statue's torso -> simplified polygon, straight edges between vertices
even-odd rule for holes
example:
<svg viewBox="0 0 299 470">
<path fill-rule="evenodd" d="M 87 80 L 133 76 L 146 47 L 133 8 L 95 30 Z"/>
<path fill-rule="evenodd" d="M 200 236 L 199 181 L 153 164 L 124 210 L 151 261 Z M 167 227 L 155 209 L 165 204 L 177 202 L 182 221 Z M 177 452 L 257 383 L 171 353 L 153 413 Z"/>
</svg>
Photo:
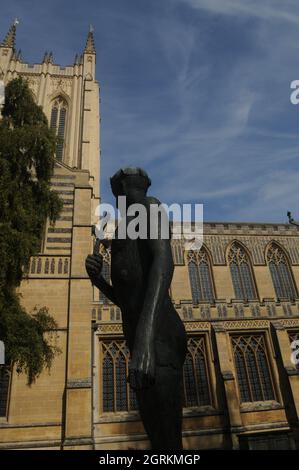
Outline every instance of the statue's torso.
<svg viewBox="0 0 299 470">
<path fill-rule="evenodd" d="M 151 254 L 146 240 L 135 240 L 127 239 L 121 240 L 115 239 L 112 241 L 111 254 L 111 276 L 112 284 L 122 312 L 124 334 L 131 351 L 133 347 L 136 329 L 143 305 L 147 287 L 149 271 L 151 266 L 152 260 Z M 167 293 L 163 304 L 157 318 L 155 341 L 158 358 L 159 362 L 172 363 L 177 366 L 184 359 L 186 346 L 186 337 L 184 327 Z"/>
</svg>

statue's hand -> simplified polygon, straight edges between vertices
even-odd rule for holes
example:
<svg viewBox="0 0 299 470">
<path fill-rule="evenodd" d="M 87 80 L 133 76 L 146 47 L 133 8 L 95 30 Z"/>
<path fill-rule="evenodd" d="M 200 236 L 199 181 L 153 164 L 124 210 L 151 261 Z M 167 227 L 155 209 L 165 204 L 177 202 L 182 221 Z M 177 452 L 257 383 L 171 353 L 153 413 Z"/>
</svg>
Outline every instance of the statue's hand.
<svg viewBox="0 0 299 470">
<path fill-rule="evenodd" d="M 139 345 L 135 345 L 132 357 L 129 368 L 129 382 L 132 388 L 136 390 L 139 390 L 147 388 L 154 384 L 155 378 L 155 356 L 154 347 L 152 343 L 146 341 Z"/>
<path fill-rule="evenodd" d="M 103 264 L 103 258 L 101 255 L 97 254 L 91 254 L 93 255 L 88 255 L 85 262 L 86 270 L 88 274 L 91 279 L 99 277 L 101 273 Z"/>
</svg>

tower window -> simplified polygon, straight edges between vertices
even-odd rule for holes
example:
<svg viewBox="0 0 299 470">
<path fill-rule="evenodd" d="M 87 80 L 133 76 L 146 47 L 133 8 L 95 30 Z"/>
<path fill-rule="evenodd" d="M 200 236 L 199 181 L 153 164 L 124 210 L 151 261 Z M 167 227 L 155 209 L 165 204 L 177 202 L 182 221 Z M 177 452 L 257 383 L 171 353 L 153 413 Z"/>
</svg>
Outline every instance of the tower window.
<svg viewBox="0 0 299 470">
<path fill-rule="evenodd" d="M 213 304 L 215 298 L 213 285 L 212 278 L 211 268 L 209 258 L 205 249 L 201 249 L 200 251 L 188 251 L 188 266 L 192 297 L 193 304 L 197 304 L 201 301 L 206 301 Z"/>
<path fill-rule="evenodd" d="M 206 350 L 204 337 L 199 337 L 189 338 L 188 343 L 188 351 L 187 353 L 183 371 L 184 397 L 184 406 L 189 407 L 202 406 L 211 404 L 211 399 L 210 388 L 206 358 Z"/>
<path fill-rule="evenodd" d="M 255 335 L 247 335 L 233 336 L 232 341 L 234 358 L 240 394 L 241 402 L 255 402 L 260 401 L 275 400 L 274 389 L 268 361 L 265 343 L 263 335 L 259 334 Z"/>
<path fill-rule="evenodd" d="M 281 248 L 275 243 L 271 243 L 267 252 L 267 260 L 271 274 L 272 279 L 276 295 L 278 299 L 285 299 L 294 300 L 297 296 L 296 290 L 291 271 L 287 258 L 285 254 Z"/>
<path fill-rule="evenodd" d="M 66 127 L 67 107 L 67 103 L 61 96 L 55 99 L 52 107 L 50 123 L 50 128 L 54 130 L 55 133 L 58 138 L 58 141 L 56 147 L 56 151 L 55 155 L 57 160 L 62 161 L 64 152 L 65 141 Z"/>
<path fill-rule="evenodd" d="M 120 341 L 113 340 L 106 342 L 102 342 L 102 388 L 103 392 L 102 399 L 102 406 L 103 412 L 110 412 L 131 411 L 137 409 L 137 402 L 135 392 L 130 387 L 127 381 L 129 362 L 129 351 L 124 340 Z"/>
<path fill-rule="evenodd" d="M 231 246 L 230 250 L 228 254 L 228 261 L 230 268 L 233 283 L 236 299 L 245 301 L 257 299 L 257 294 L 254 282 L 251 264 L 246 252 L 244 248 L 239 243 L 235 242 Z"/>
</svg>

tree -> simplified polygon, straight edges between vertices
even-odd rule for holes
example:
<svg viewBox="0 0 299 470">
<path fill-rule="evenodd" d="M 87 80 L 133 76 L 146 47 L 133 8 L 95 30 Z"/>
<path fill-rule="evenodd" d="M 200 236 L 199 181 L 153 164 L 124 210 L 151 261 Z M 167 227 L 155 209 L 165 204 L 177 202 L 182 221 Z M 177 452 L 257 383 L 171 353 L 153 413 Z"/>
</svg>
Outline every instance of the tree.
<svg viewBox="0 0 299 470">
<path fill-rule="evenodd" d="M 8 84 L 5 91 L 5 101 L 0 122 L 0 339 L 5 343 L 6 363 L 15 363 L 19 372 L 26 372 L 29 384 L 39 375 L 45 366 L 49 368 L 58 349 L 48 335 L 57 325 L 45 307 L 28 313 L 21 304 L 17 289 L 22 279 L 28 271 L 30 258 L 39 252 L 44 229 L 47 218 L 54 223 L 60 212 L 62 204 L 57 194 L 50 190 L 50 181 L 54 168 L 54 156 L 57 140 L 52 130 L 49 129 L 47 119 L 42 110 L 35 102 L 27 83 L 21 78 L 16 78 Z"/>
</svg>

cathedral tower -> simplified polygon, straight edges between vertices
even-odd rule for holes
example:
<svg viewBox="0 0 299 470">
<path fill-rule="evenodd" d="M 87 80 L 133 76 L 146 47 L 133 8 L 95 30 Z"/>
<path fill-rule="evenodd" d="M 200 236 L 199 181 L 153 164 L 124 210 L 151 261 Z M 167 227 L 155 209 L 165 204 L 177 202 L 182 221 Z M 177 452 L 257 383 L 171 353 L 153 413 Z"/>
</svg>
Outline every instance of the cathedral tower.
<svg viewBox="0 0 299 470">
<path fill-rule="evenodd" d="M 15 77 L 20 76 L 26 79 L 34 95 L 36 101 L 43 109 L 48 119 L 50 126 L 55 129 L 62 141 L 56 149 L 56 160 L 71 169 L 80 169 L 89 171 L 90 183 L 93 189 L 93 198 L 99 198 L 99 90 L 99 85 L 95 78 L 96 53 L 92 28 L 88 33 L 86 45 L 82 54 L 75 57 L 73 65 L 67 66 L 56 65 L 52 52 L 46 52 L 43 57 L 42 62 L 37 64 L 29 64 L 23 61 L 21 51 L 17 51 L 15 47 L 18 20 L 15 20 L 0 46 L 0 78 L 6 84 Z"/>
<path fill-rule="evenodd" d="M 63 202 L 63 209 L 54 227 L 47 223 L 40 254 L 31 260 L 29 275 L 21 284 L 22 302 L 29 313 L 36 306 L 46 306 L 58 325 L 58 343 L 61 353 L 55 360 L 49 376 L 46 370 L 31 387 L 26 386 L 26 375 L 18 375 L 15 370 L 7 369 L 0 379 L 0 447 L 65 448 L 92 448 L 92 430 L 91 357 L 92 345 L 91 336 L 92 312 L 96 302 L 91 284 L 85 270 L 85 258 L 92 249 L 91 227 L 95 220 L 95 209 L 99 202 L 99 180 L 100 158 L 99 128 L 100 122 L 99 97 L 99 85 L 95 77 L 96 55 L 93 32 L 89 30 L 83 52 L 75 57 L 73 65 L 63 66 L 56 64 L 52 52 L 45 52 L 41 63 L 29 64 L 22 59 L 21 53 L 16 51 L 17 20 L 15 20 L 0 46 L 0 80 L 5 84 L 19 76 L 27 81 L 37 103 L 42 107 L 50 126 L 60 138 L 56 151 L 55 171 L 51 181 L 53 190 L 58 193 Z"/>
</svg>

